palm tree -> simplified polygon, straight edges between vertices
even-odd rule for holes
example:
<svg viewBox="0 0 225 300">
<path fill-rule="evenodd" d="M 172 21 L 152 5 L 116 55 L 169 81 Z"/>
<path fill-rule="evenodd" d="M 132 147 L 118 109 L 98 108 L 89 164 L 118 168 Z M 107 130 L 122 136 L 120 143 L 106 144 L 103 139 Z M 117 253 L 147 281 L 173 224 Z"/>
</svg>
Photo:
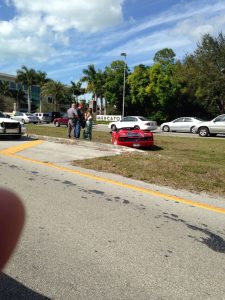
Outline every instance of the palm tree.
<svg viewBox="0 0 225 300">
<path fill-rule="evenodd" d="M 36 83 L 36 72 L 33 68 L 29 69 L 25 66 L 21 66 L 23 67 L 19 70 L 17 70 L 17 82 L 21 82 L 23 85 L 27 85 L 28 92 L 27 97 L 28 95 L 28 112 L 31 112 L 31 89 L 32 85 Z"/>
<path fill-rule="evenodd" d="M 104 87 L 106 79 L 104 78 L 106 78 L 106 74 L 100 70 L 98 70 L 96 74 L 95 89 L 97 96 L 97 98 L 100 98 L 100 114 L 102 114 L 103 101 L 104 93 Z"/>
<path fill-rule="evenodd" d="M 41 92 L 42 92 L 42 88 L 46 82 L 50 81 L 48 80 L 51 80 L 46 77 L 47 75 L 46 73 L 41 71 L 37 71 L 36 76 L 36 81 L 37 83 L 40 87 Z M 42 112 L 42 93 L 40 93 L 40 112 Z"/>
<path fill-rule="evenodd" d="M 99 97 L 100 99 L 100 114 L 102 114 L 103 100 L 104 94 L 104 90 L 105 78 L 106 74 L 100 70 L 96 71 L 94 65 L 89 65 L 87 69 L 83 69 L 84 76 L 81 79 L 81 81 L 87 82 L 87 88 L 86 90 L 93 93 L 93 98 L 94 98 L 96 102 Z"/>
<path fill-rule="evenodd" d="M 12 90 L 11 93 L 12 97 L 15 99 L 16 103 L 16 110 L 20 110 L 21 102 L 24 102 L 25 104 L 26 99 L 24 89 L 23 91 L 22 87 L 18 87 L 16 90 Z"/>
<path fill-rule="evenodd" d="M 0 81 L 0 109 L 3 110 L 5 109 L 5 101 L 7 96 L 11 96 L 11 91 L 9 86 L 9 82 L 7 81 Z"/>
<path fill-rule="evenodd" d="M 73 95 L 77 98 L 75 99 L 78 100 L 78 96 L 79 96 L 85 93 L 85 89 L 80 86 L 82 86 L 82 82 L 80 81 L 79 81 L 76 83 L 72 81 L 71 80 L 71 85 L 70 90 L 72 94 Z"/>
<path fill-rule="evenodd" d="M 83 69 L 83 73 L 84 75 L 81 79 L 81 81 L 86 82 L 87 82 L 87 86 L 86 90 L 87 92 L 91 92 L 93 93 L 93 97 L 96 101 L 97 100 L 96 87 L 96 79 L 97 73 L 93 64 L 90 64 L 87 69 Z"/>
<path fill-rule="evenodd" d="M 58 81 L 55 81 L 51 80 L 47 82 L 42 86 L 41 95 L 44 96 L 52 96 L 53 102 L 55 105 L 55 110 L 58 111 L 58 107 L 60 103 L 66 95 L 67 89 L 65 85 Z"/>
</svg>

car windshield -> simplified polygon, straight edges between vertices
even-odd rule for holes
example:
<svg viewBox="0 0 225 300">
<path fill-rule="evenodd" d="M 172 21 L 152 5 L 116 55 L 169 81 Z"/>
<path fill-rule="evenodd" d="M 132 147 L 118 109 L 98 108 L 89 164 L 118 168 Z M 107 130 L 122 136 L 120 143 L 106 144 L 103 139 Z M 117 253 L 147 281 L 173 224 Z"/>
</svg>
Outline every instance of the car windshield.
<svg viewBox="0 0 225 300">
<path fill-rule="evenodd" d="M 27 116 L 34 116 L 30 113 L 26 113 Z"/>
<path fill-rule="evenodd" d="M 138 116 L 138 118 L 142 121 L 148 121 L 148 119 L 146 119 L 146 118 L 142 116 Z"/>
<path fill-rule="evenodd" d="M 0 117 L 2 118 L 6 118 L 6 117 L 1 111 L 0 113 Z"/>
</svg>

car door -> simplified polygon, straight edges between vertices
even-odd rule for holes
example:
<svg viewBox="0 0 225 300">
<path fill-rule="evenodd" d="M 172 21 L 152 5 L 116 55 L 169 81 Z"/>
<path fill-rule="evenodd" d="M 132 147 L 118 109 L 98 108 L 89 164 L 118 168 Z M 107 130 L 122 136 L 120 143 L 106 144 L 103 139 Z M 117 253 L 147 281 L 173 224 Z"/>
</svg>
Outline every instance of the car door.
<svg viewBox="0 0 225 300">
<path fill-rule="evenodd" d="M 118 123 L 117 129 L 118 127 L 119 129 L 122 128 L 130 127 L 128 126 L 129 122 L 129 117 L 125 117 L 121 119 Z"/>
<path fill-rule="evenodd" d="M 192 118 L 186 117 L 184 118 L 183 127 L 183 131 L 186 132 L 190 132 L 191 127 L 195 126 L 194 121 Z"/>
<path fill-rule="evenodd" d="M 211 125 L 210 126 L 209 131 L 210 129 L 210 133 L 212 133 L 225 134 L 225 115 L 220 115 L 222 116 L 219 116 L 213 120 Z"/>
<path fill-rule="evenodd" d="M 175 119 L 171 124 L 170 129 L 171 127 L 171 131 L 182 131 L 184 126 L 184 119 L 183 117 L 181 118 Z"/>
</svg>

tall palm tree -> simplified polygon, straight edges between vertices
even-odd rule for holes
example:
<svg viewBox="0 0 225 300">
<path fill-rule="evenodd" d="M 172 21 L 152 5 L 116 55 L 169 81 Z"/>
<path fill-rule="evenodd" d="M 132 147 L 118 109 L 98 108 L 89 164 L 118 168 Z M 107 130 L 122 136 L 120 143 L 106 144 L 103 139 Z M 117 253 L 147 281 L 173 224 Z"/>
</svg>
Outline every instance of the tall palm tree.
<svg viewBox="0 0 225 300">
<path fill-rule="evenodd" d="M 78 100 L 78 96 L 79 96 L 85 93 L 85 89 L 83 88 L 82 87 L 82 83 L 83 82 L 79 81 L 76 83 L 72 81 L 71 80 L 71 85 L 70 90 L 72 94 L 73 95 L 77 98 L 75 99 Z"/>
<path fill-rule="evenodd" d="M 106 74 L 100 70 L 98 70 L 96 74 L 95 86 L 95 90 L 97 95 L 97 98 L 100 98 L 100 114 L 102 114 L 103 103 L 104 91 L 104 87 L 106 80 Z"/>
<path fill-rule="evenodd" d="M 55 105 L 55 110 L 58 111 L 59 106 L 60 102 L 62 102 L 65 96 L 67 91 L 67 87 L 63 84 L 60 82 L 51 80 L 47 82 L 42 86 L 41 95 L 44 96 L 52 96 L 53 102 Z"/>
<path fill-rule="evenodd" d="M 93 64 L 90 64 L 87 69 L 83 69 L 83 73 L 84 75 L 81 79 L 81 81 L 86 82 L 87 82 L 87 86 L 86 91 L 88 92 L 92 92 L 93 94 L 93 98 L 97 101 L 96 85 L 96 81 L 97 73 Z"/>
<path fill-rule="evenodd" d="M 36 82 L 40 87 L 41 92 L 42 90 L 42 88 L 46 82 L 48 82 L 50 79 L 47 78 L 47 76 L 46 72 L 38 71 L 36 73 Z M 40 91 L 40 112 L 42 112 L 42 94 Z"/>
<path fill-rule="evenodd" d="M 26 98 L 24 90 L 23 91 L 22 87 L 17 88 L 16 90 L 12 90 L 11 93 L 13 98 L 15 99 L 16 103 L 16 110 L 20 110 L 21 102 L 25 102 L 26 100 Z"/>
<path fill-rule="evenodd" d="M 9 82 L 7 81 L 0 81 L 0 109 L 3 110 L 5 109 L 5 103 L 6 97 L 11 96 L 11 90 L 10 92 Z"/>
<path fill-rule="evenodd" d="M 20 70 L 17 70 L 17 82 L 21 82 L 23 85 L 27 85 L 28 92 L 27 97 L 28 95 L 28 112 L 31 112 L 31 91 L 32 85 L 36 83 L 36 72 L 33 68 L 29 69 L 25 66 L 22 66 Z"/>
</svg>

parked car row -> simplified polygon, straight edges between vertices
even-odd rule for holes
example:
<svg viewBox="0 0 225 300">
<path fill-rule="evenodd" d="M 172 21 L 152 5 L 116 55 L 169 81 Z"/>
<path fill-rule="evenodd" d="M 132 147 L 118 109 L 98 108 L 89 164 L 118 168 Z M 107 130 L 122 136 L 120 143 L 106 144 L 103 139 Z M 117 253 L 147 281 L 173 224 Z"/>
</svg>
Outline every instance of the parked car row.
<svg viewBox="0 0 225 300">
<path fill-rule="evenodd" d="M 197 133 L 202 137 L 211 136 L 215 136 L 218 134 L 225 134 L 225 114 L 218 116 L 212 120 L 210 121 L 204 121 L 200 119 L 192 117 L 182 117 L 174 120 L 170 122 L 163 123 L 160 127 L 162 131 L 167 132 L 171 131 L 178 132 L 186 132 Z"/>
</svg>

